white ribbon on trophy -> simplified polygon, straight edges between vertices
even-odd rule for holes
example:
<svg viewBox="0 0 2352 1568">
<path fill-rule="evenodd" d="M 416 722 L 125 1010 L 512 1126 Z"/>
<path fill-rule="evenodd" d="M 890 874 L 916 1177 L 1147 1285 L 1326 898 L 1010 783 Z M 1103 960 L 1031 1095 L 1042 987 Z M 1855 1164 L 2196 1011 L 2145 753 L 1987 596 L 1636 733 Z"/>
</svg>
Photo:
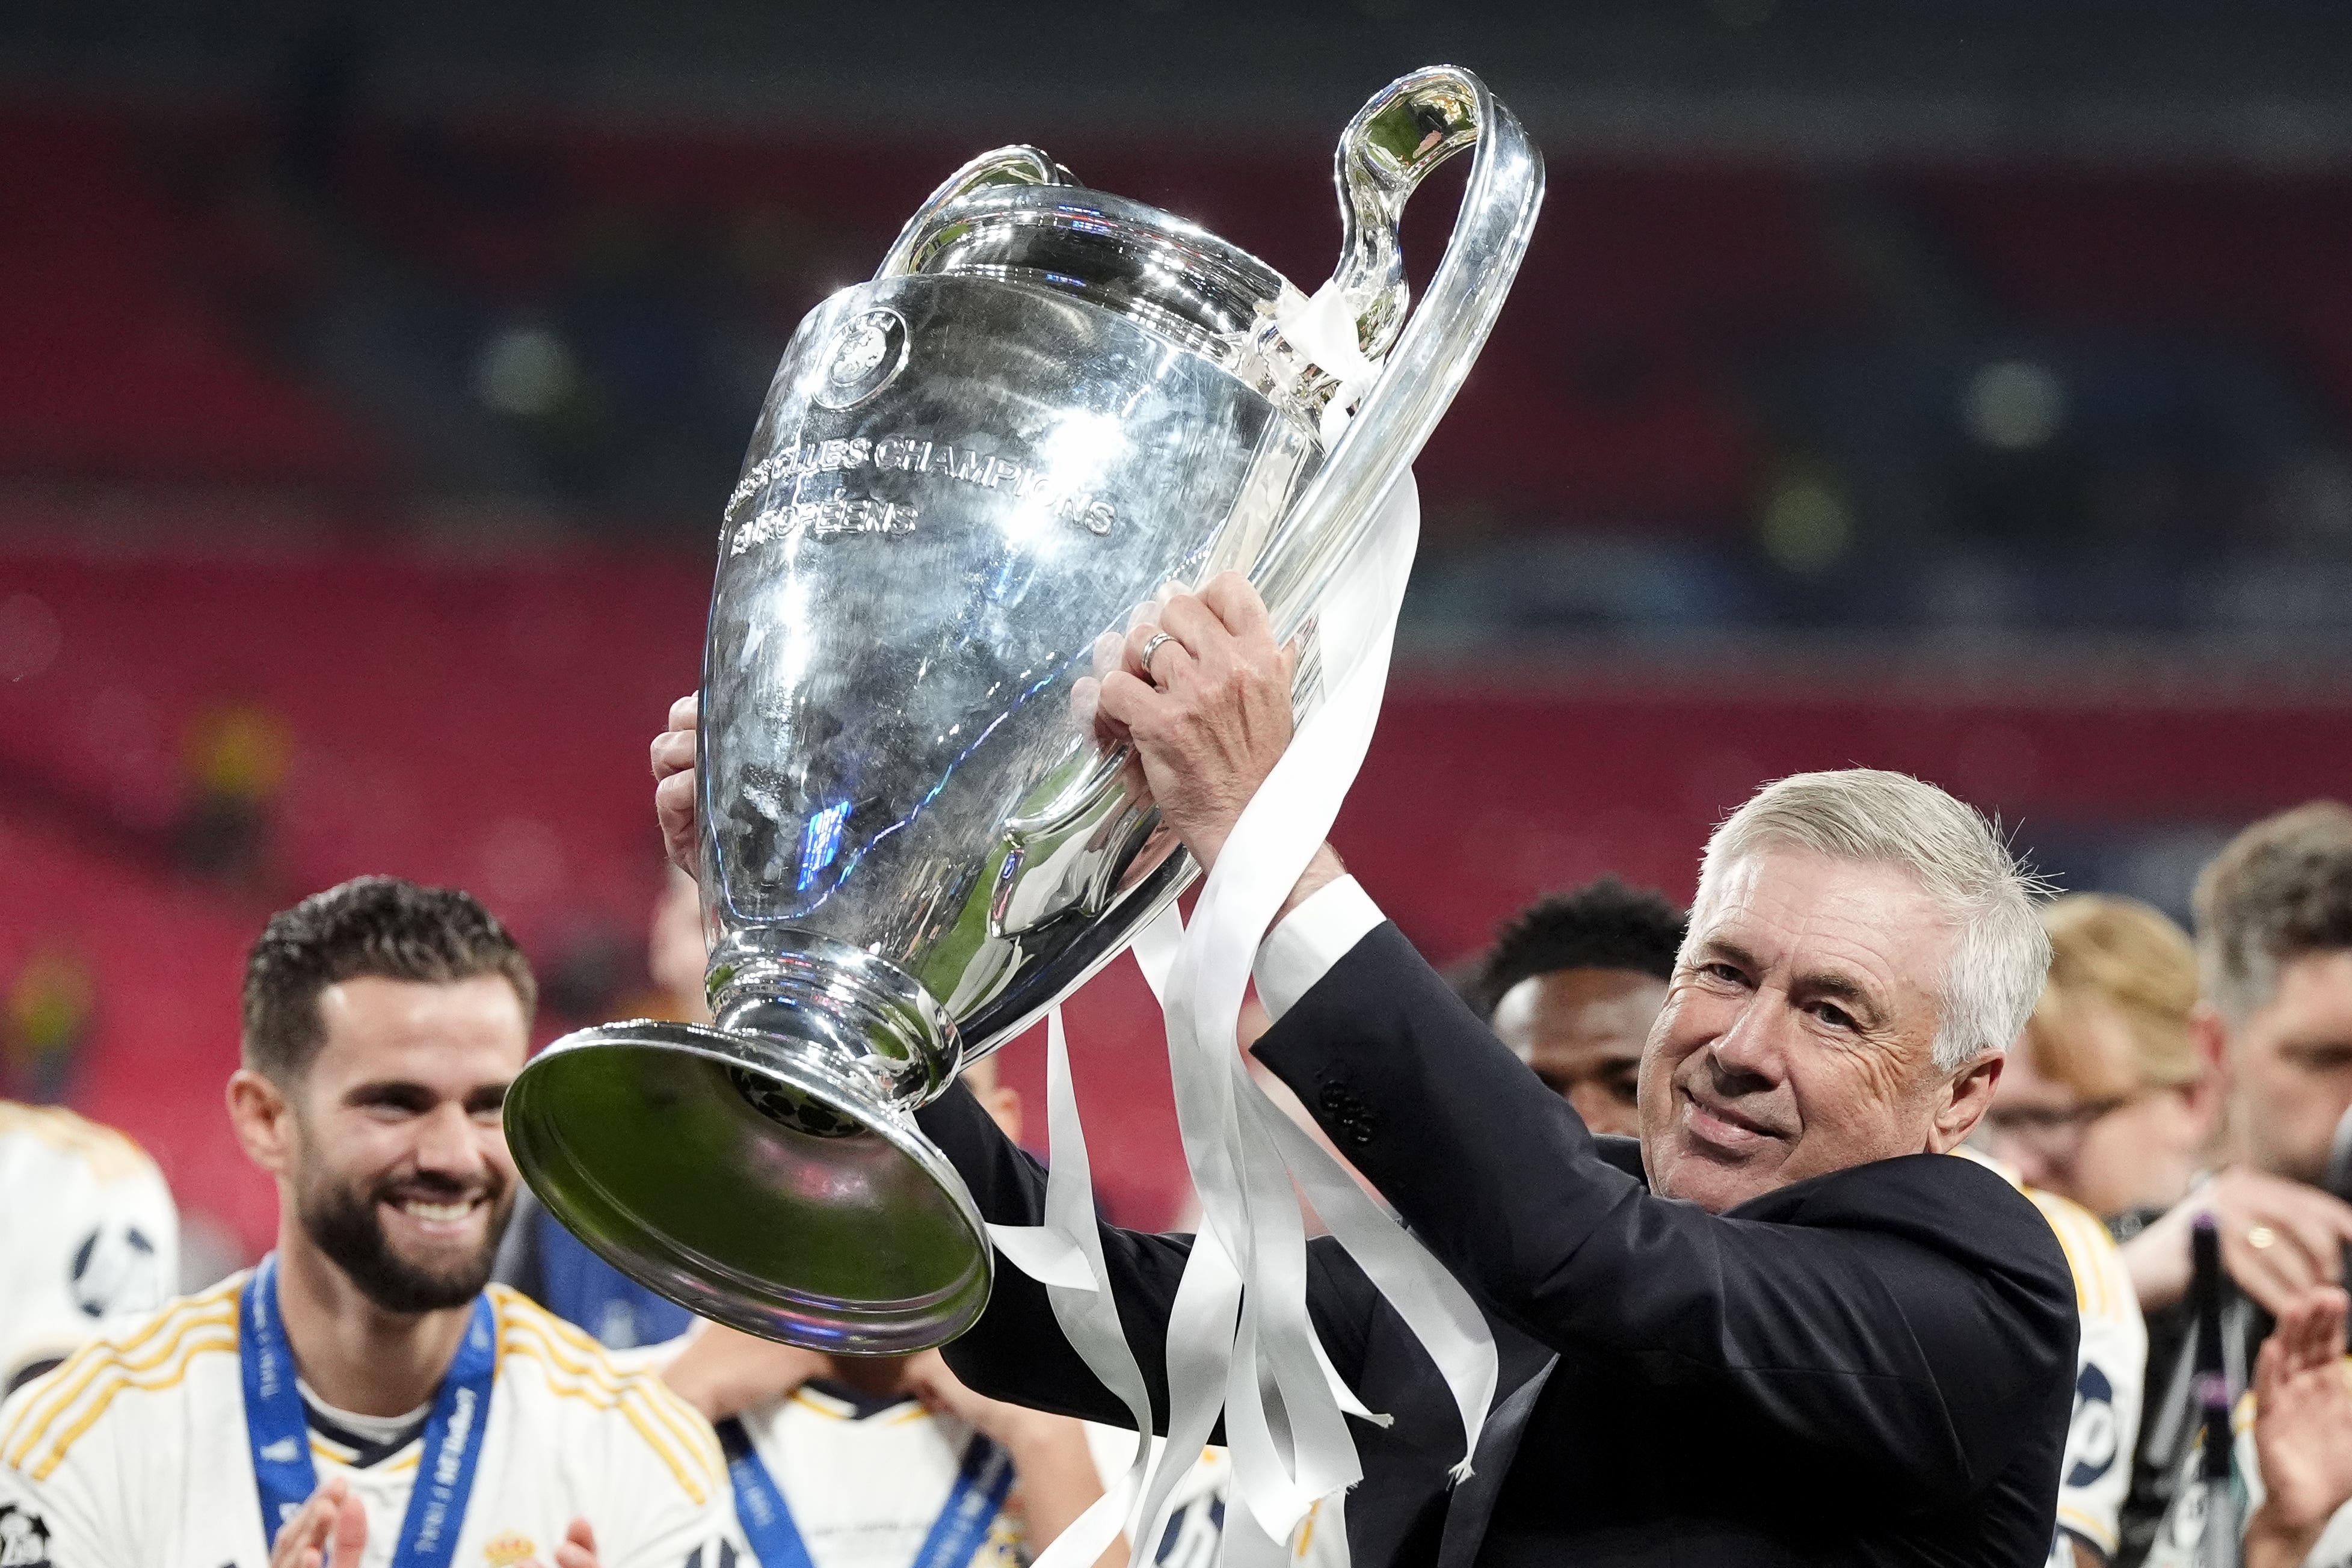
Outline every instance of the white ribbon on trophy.
<svg viewBox="0 0 2352 1568">
<path fill-rule="evenodd" d="M 1171 906 L 1139 935 L 1131 949 L 1165 1011 L 1179 1126 L 1203 1218 L 1171 1312 L 1166 1350 L 1171 1403 L 1166 1443 L 1154 1449 L 1146 1385 L 1118 1319 L 1097 1230 L 1090 1176 L 1058 1008 L 1048 1019 L 1050 1169 L 1044 1226 L 988 1228 L 1001 1254 L 1045 1285 L 1057 1322 L 1087 1366 L 1128 1406 L 1140 1434 L 1129 1478 L 1063 1532 L 1038 1568 L 1087 1568 L 1126 1523 L 1139 1550 L 1159 1538 L 1173 1488 L 1223 1416 L 1235 1497 L 1224 1514 L 1223 1561 L 1239 1568 L 1282 1562 L 1297 1524 L 1321 1501 L 1344 1562 L 1343 1492 L 1362 1475 L 1346 1415 L 1386 1425 L 1390 1417 L 1367 1410 L 1333 1369 L 1307 1315 L 1306 1238 L 1299 1191 L 1430 1354 L 1456 1404 L 1466 1442 L 1455 1479 L 1465 1476 L 1497 1377 L 1494 1341 L 1469 1294 L 1329 1154 L 1265 1096 L 1236 1051 L 1237 1020 L 1259 942 L 1329 828 L 1368 749 L 1385 687 L 1398 612 L 1418 540 L 1418 497 L 1408 473 L 1383 501 L 1380 517 L 1318 609 L 1327 701 L 1306 717 L 1291 745 L 1238 821 L 1185 925 Z"/>
</svg>

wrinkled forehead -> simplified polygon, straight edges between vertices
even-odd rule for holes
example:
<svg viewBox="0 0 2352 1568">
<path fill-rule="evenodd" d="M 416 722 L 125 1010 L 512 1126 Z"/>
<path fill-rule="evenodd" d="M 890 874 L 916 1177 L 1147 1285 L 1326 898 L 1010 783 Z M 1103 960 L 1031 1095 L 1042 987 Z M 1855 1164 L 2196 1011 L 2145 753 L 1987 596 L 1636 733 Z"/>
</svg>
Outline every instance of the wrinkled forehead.
<svg viewBox="0 0 2352 1568">
<path fill-rule="evenodd" d="M 1685 959 L 1721 944 L 1735 945 L 1759 962 L 1856 970 L 1883 987 L 1916 989 L 1929 996 L 1938 994 L 1958 928 L 1913 872 L 1889 862 L 1843 858 L 1794 843 L 1766 841 L 1727 859 L 1709 862 L 1693 906 Z"/>
</svg>

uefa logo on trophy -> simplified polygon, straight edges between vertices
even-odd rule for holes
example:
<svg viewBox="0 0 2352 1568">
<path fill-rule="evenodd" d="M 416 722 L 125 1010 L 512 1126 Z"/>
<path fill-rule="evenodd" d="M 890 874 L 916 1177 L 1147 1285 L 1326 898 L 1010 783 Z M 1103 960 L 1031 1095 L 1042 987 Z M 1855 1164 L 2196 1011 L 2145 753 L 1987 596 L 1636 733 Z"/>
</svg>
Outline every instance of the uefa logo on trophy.
<svg viewBox="0 0 2352 1568">
<path fill-rule="evenodd" d="M 1346 127 L 1337 154 L 1343 251 L 1333 278 L 1310 298 L 1246 251 L 1162 211 L 1088 189 L 1035 148 L 1006 148 L 972 161 L 923 203 L 870 281 L 836 293 L 802 322 L 773 379 L 722 521 L 701 692 L 700 872 L 714 1028 L 645 1020 L 582 1030 L 550 1046 L 512 1085 L 505 1120 L 517 1162 L 551 1211 L 616 1267 L 704 1316 L 826 1351 L 908 1352 L 952 1339 L 987 1301 L 993 1255 L 969 1194 L 911 1113 L 1112 959 L 1195 873 L 1069 709 L 1097 639 L 1165 583 L 1247 570 L 1286 637 L 1301 626 L 1467 374 L 1517 269 L 1542 193 L 1541 161 L 1515 119 L 1466 71 L 1433 67 L 1384 89 Z M 1414 308 L 1396 237 L 1404 204 L 1432 168 L 1466 149 L 1473 163 L 1448 251 Z"/>
<path fill-rule="evenodd" d="M 830 365 L 814 400 L 829 410 L 847 410 L 887 386 L 905 366 L 908 353 L 908 329 L 904 319 L 887 307 L 860 312 L 843 324 L 830 348 Z"/>
</svg>

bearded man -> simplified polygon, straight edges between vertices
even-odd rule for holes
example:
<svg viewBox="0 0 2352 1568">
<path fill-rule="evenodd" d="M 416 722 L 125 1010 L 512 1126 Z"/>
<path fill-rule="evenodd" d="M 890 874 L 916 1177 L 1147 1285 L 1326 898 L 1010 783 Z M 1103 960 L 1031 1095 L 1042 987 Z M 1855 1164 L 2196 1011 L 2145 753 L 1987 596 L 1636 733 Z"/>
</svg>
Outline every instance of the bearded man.
<svg viewBox="0 0 2352 1568">
<path fill-rule="evenodd" d="M 278 1245 L 258 1267 L 90 1344 L 0 1406 L 0 1524 L 53 1568 L 132 1568 L 163 1562 L 276 1568 L 440 1568 L 446 1564 L 723 1568 L 738 1560 L 724 1463 L 709 1425 L 650 1374 L 621 1372 L 588 1337 L 488 1280 L 519 1184 L 500 1122 L 505 1091 L 527 1059 L 535 985 L 524 956 L 499 923 L 466 893 L 362 877 L 274 915 L 247 959 L 240 1067 L 228 1081 L 228 1111 L 240 1145 L 279 1190 Z"/>
</svg>

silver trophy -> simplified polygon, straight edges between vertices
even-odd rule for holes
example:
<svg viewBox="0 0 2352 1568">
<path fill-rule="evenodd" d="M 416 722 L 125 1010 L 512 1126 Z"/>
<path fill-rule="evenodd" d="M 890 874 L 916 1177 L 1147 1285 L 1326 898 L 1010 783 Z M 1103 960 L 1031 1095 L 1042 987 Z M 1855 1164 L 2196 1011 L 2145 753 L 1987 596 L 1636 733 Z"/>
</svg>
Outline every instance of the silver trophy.
<svg viewBox="0 0 2352 1568">
<path fill-rule="evenodd" d="M 698 1313 L 761 1335 L 836 1353 L 905 1353 L 951 1340 L 981 1313 L 992 1287 L 992 1249 L 967 1190 L 912 1118 L 961 1069 L 1026 1028 L 1108 962 L 1196 873 L 1070 710 L 1096 641 L 1164 583 L 1247 570 L 1286 638 L 1309 627 L 1316 603 L 1450 402 L 1488 333 L 1525 251 L 1542 192 L 1541 158 L 1512 115 L 1467 71 L 1433 67 L 1392 83 L 1353 118 L 1337 149 L 1344 250 L 1336 277 L 1314 304 L 1254 256 L 1161 211 L 1087 189 L 1035 148 L 1003 148 L 965 165 L 920 207 L 870 281 L 834 295 L 801 323 L 772 382 L 722 523 L 701 693 L 700 873 L 714 1028 L 637 1020 L 569 1034 L 526 1068 L 505 1103 L 509 1143 L 534 1190 L 561 1221 L 623 1271 Z M 1475 153 L 1450 247 L 1412 315 L 1396 232 L 1406 199 L 1432 169 L 1465 147 Z"/>
</svg>

